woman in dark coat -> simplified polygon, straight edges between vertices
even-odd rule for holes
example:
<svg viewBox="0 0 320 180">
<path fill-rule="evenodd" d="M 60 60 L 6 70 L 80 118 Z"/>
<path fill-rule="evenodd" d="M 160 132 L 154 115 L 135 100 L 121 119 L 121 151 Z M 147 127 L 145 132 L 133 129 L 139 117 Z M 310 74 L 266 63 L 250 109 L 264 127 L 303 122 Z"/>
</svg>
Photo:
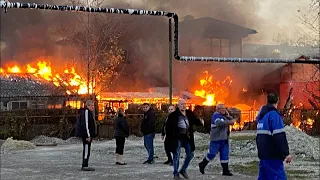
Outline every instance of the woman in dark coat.
<svg viewBox="0 0 320 180">
<path fill-rule="evenodd" d="M 125 142 L 125 138 L 129 136 L 129 127 L 125 117 L 124 109 L 123 108 L 119 108 L 118 111 L 117 116 L 115 120 L 115 134 L 114 134 L 116 141 L 116 164 L 119 165 L 126 165 L 126 163 L 122 161 L 123 155 L 124 146 Z"/>
</svg>

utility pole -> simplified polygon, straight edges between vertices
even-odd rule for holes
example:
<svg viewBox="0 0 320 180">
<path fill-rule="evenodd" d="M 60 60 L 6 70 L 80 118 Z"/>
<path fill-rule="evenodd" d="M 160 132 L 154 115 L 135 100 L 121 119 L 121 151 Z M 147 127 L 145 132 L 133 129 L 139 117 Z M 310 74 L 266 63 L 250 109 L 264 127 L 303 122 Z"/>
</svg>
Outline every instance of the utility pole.
<svg viewBox="0 0 320 180">
<path fill-rule="evenodd" d="M 89 89 L 90 83 L 90 39 L 89 41 L 90 35 L 90 11 L 87 15 L 87 22 L 88 20 L 87 27 L 87 34 L 86 38 L 87 42 L 87 95 L 90 96 L 90 87 Z M 89 0 L 87 0 L 87 4 L 90 8 L 89 1 Z"/>
<path fill-rule="evenodd" d="M 172 83 L 172 20 L 173 19 L 169 18 L 169 66 L 168 64 L 169 68 L 169 104 L 172 104 L 172 88 L 173 90 Z"/>
</svg>

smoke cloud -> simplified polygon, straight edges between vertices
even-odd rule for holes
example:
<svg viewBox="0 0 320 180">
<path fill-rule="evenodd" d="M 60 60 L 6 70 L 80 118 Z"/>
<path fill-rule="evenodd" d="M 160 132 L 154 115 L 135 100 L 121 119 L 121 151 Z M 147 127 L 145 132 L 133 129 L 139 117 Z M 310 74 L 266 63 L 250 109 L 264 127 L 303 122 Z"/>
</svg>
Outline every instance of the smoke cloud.
<svg viewBox="0 0 320 180">
<path fill-rule="evenodd" d="M 176 0 L 127 0 L 119 1 L 105 0 L 103 6 L 112 6 L 122 8 L 138 8 L 170 11 L 178 13 L 181 21 L 186 15 L 191 15 L 196 18 L 205 17 L 210 17 L 257 30 L 259 34 L 251 35 L 244 39 L 244 43 L 258 43 L 269 44 L 273 43 L 273 38 L 276 33 L 285 34 L 289 37 L 295 33 L 295 28 L 300 23 L 295 15 L 296 9 L 307 7 L 308 1 L 294 0 L 289 3 L 285 1 L 269 0 Z M 61 56 L 59 49 L 69 47 L 57 46 L 56 42 L 62 38 L 53 33 L 54 29 L 52 25 L 62 22 L 69 24 L 68 28 L 73 28 L 74 13 L 37 10 L 11 9 L 6 15 L 1 10 L 1 65 L 13 60 L 24 64 L 37 57 L 42 56 L 53 56 L 62 60 L 77 57 L 77 52 L 70 50 L 69 57 Z M 123 88 L 132 82 L 132 76 L 143 86 L 139 90 L 149 87 L 160 86 L 168 86 L 168 26 L 166 18 L 141 16 L 132 18 L 132 23 L 125 28 L 131 28 L 132 32 L 127 36 L 123 40 L 122 46 L 128 51 L 127 58 L 130 62 L 124 67 L 123 77 L 118 80 L 118 87 L 113 90 L 128 90 L 128 88 Z M 181 90 L 186 90 L 193 91 L 203 71 L 207 70 L 218 79 L 222 80 L 228 75 L 233 78 L 234 86 L 231 92 L 237 96 L 244 87 L 250 89 L 250 84 L 259 80 L 266 74 L 271 72 L 281 66 L 276 64 L 243 64 L 199 63 L 187 63 L 174 61 L 174 88 Z M 62 1 L 46 0 L 21 0 L 21 2 L 29 2 L 52 4 L 66 4 L 67 0 Z M 182 47 L 179 52 L 188 51 Z M 136 37 L 134 41 L 130 41 L 130 37 Z M 220 71 L 216 71 L 219 67 Z"/>
</svg>

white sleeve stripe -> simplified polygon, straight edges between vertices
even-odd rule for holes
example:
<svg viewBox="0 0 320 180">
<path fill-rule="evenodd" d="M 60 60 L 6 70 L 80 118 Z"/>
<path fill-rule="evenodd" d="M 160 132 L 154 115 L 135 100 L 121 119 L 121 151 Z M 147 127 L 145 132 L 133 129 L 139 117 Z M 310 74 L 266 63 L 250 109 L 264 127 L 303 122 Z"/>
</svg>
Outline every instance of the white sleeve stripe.
<svg viewBox="0 0 320 180">
<path fill-rule="evenodd" d="M 216 123 L 218 121 L 225 121 L 223 119 L 217 118 L 214 122 Z"/>
<path fill-rule="evenodd" d="M 278 134 L 286 131 L 285 130 L 284 128 L 279 128 L 281 129 L 277 129 L 273 131 L 273 134 Z"/>
<path fill-rule="evenodd" d="M 89 138 L 90 136 L 88 125 L 88 110 L 86 110 L 85 113 L 85 117 L 86 129 L 88 136 Z"/>
</svg>

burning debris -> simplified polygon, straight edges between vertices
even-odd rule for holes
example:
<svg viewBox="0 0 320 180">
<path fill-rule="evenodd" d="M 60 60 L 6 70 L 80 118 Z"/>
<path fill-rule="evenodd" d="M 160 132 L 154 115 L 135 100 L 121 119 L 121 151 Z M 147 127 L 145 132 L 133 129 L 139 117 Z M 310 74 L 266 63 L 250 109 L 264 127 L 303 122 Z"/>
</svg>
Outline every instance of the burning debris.
<svg viewBox="0 0 320 180">
<path fill-rule="evenodd" d="M 36 146 L 32 143 L 28 141 L 18 140 L 13 140 L 13 138 L 9 138 L 5 140 L 1 146 L 1 154 L 8 153 L 6 152 L 17 150 L 27 150 L 34 149 Z"/>
</svg>

